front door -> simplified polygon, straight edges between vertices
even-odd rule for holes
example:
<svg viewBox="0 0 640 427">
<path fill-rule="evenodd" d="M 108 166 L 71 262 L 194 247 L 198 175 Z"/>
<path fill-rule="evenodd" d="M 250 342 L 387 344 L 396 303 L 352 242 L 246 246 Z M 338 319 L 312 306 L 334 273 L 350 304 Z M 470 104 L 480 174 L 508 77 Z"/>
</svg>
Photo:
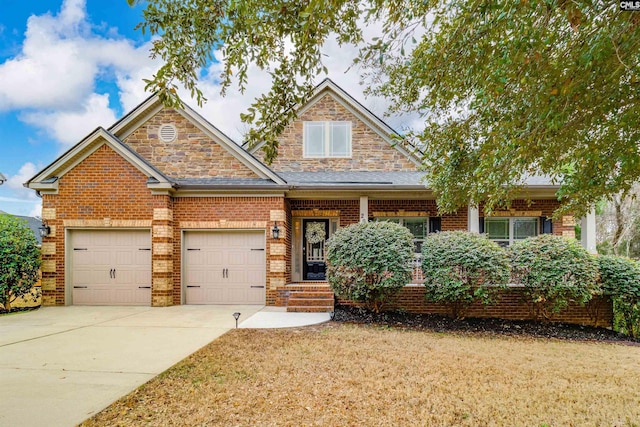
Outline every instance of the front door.
<svg viewBox="0 0 640 427">
<path fill-rule="evenodd" d="M 329 234 L 329 219 L 305 219 L 303 222 L 303 280 L 326 280 L 325 244 Z"/>
</svg>

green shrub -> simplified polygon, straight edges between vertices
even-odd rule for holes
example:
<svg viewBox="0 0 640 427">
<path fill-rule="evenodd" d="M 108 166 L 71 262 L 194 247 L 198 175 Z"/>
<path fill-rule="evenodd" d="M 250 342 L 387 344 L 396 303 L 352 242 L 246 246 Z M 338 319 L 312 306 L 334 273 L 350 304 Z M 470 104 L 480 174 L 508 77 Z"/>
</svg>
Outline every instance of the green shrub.
<svg viewBox="0 0 640 427">
<path fill-rule="evenodd" d="M 574 239 L 566 239 L 562 237 L 545 234 L 539 236 L 518 241 L 513 244 L 509 249 L 513 273 L 515 281 L 524 285 L 525 290 L 524 294 L 531 306 L 533 315 L 538 318 L 550 319 L 551 315 L 559 312 L 571 302 L 576 302 L 583 305 L 591 299 L 596 290 L 597 266 L 595 259 Z"/>
<path fill-rule="evenodd" d="M 463 317 L 467 308 L 475 301 L 480 301 L 485 304 L 489 304 L 493 302 L 494 293 L 505 287 L 509 279 L 509 261 L 505 251 L 500 246 L 483 235 L 462 231 L 448 231 L 429 235 L 422 247 L 423 256 L 422 267 L 425 284 L 427 300 L 444 304 L 450 307 L 452 317 L 458 318 Z"/>
<path fill-rule="evenodd" d="M 0 214 L 0 303 L 8 312 L 11 308 L 11 302 L 17 298 L 29 293 L 39 279 L 40 254 L 34 234 L 25 221 L 6 214 Z"/>
<path fill-rule="evenodd" d="M 600 256 L 597 258 L 600 272 L 600 282 L 602 293 L 611 297 L 613 302 L 614 312 L 614 328 L 618 331 L 634 337 L 640 337 L 640 264 L 636 261 L 626 258 L 614 256 Z"/>
<path fill-rule="evenodd" d="M 327 242 L 327 279 L 333 291 L 338 297 L 364 303 L 369 308 L 378 312 L 390 296 L 396 293 L 411 280 L 412 274 L 411 262 L 413 258 L 413 236 L 406 228 L 398 224 L 387 222 L 369 222 L 356 224 L 337 230 Z"/>
</svg>

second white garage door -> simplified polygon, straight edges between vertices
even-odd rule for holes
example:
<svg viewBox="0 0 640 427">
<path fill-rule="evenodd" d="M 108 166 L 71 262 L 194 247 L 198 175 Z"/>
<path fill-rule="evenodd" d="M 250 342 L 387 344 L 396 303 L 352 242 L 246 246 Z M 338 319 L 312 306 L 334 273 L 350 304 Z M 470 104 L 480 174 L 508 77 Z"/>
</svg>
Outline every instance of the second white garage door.
<svg viewBox="0 0 640 427">
<path fill-rule="evenodd" d="M 184 285 L 186 289 L 185 295 L 187 304 L 265 304 L 266 267 L 265 244 L 265 235 L 263 231 L 191 231 L 184 234 Z"/>
</svg>

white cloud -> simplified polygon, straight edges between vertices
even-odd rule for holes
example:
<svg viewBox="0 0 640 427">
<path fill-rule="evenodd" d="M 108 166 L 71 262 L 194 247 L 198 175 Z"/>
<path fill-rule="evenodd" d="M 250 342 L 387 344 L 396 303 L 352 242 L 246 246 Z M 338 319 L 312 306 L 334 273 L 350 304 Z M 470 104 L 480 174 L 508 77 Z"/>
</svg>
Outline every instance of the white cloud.
<svg viewBox="0 0 640 427">
<path fill-rule="evenodd" d="M 37 170 L 36 166 L 32 162 L 27 162 L 21 167 L 16 175 L 7 176 L 7 181 L 4 185 L 13 190 L 26 190 L 22 185 L 26 182 L 36 174 Z M 26 194 L 35 198 L 36 196 L 32 190 L 28 190 Z"/>
<path fill-rule="evenodd" d="M 36 112 L 23 114 L 21 118 L 24 122 L 43 129 L 66 147 L 70 146 L 78 142 L 89 133 L 99 126 L 107 127 L 116 121 L 116 117 L 114 111 L 109 108 L 109 95 L 90 94 L 79 109 L 51 112 Z"/>
<path fill-rule="evenodd" d="M 29 17 L 21 54 L 0 64 L 0 110 L 18 110 L 20 119 L 26 123 L 36 127 L 66 147 L 77 142 L 97 126 L 109 127 L 116 119 L 116 112 L 109 107 L 109 95 L 94 93 L 94 83 L 98 79 L 114 82 L 119 87 L 121 100 L 126 112 L 146 97 L 142 78 L 152 75 L 156 63 L 149 58 L 149 42 L 136 48 L 131 40 L 120 38 L 106 38 L 95 34 L 86 14 L 85 0 L 64 0 L 58 15 L 47 14 Z"/>
<path fill-rule="evenodd" d="M 31 216 L 40 216 L 41 208 L 42 204 L 41 199 L 37 197 L 35 191 L 26 188 L 22 185 L 37 173 L 37 168 L 32 162 L 27 162 L 19 169 L 18 173 L 7 177 L 7 181 L 0 188 L 0 210 L 18 215 Z"/>
</svg>

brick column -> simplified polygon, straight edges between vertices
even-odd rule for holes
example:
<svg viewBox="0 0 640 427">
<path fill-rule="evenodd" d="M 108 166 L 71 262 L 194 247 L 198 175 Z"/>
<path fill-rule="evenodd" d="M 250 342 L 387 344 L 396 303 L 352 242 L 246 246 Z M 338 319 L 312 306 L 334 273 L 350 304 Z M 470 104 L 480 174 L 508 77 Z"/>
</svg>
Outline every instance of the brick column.
<svg viewBox="0 0 640 427">
<path fill-rule="evenodd" d="M 154 196 L 154 204 L 152 228 L 152 306 L 156 307 L 169 306 L 173 305 L 173 212 L 173 208 L 172 201 L 170 196 Z"/>
<path fill-rule="evenodd" d="M 276 289 L 287 285 L 287 245 L 290 244 L 290 238 L 288 230 L 287 215 L 284 209 L 270 210 L 270 220 L 267 224 L 266 230 L 268 246 L 268 258 L 267 287 L 267 303 L 270 305 L 275 304 L 275 293 Z M 273 239 L 272 232 L 272 228 L 276 221 L 277 221 L 280 232 L 279 239 Z"/>
<path fill-rule="evenodd" d="M 59 229 L 58 224 L 56 208 L 49 206 L 48 200 L 50 196 L 45 195 L 43 198 L 42 221 L 50 227 L 50 232 L 48 236 L 44 238 L 41 248 L 41 254 L 42 260 L 41 269 L 42 277 L 41 281 L 42 299 L 42 306 L 48 306 L 63 305 L 65 301 L 64 289 L 65 291 L 64 274 L 57 275 L 58 267 L 58 258 L 63 259 L 64 247 L 63 249 L 64 240 Z"/>
</svg>

